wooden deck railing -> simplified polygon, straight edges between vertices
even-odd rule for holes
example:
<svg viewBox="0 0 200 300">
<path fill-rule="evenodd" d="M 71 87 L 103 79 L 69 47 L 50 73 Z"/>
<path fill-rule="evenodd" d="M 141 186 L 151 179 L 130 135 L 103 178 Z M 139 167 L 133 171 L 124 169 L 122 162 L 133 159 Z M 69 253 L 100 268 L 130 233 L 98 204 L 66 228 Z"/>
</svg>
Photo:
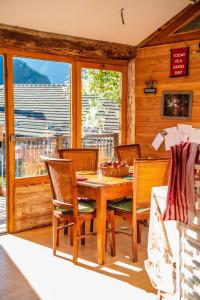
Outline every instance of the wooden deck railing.
<svg viewBox="0 0 200 300">
<path fill-rule="evenodd" d="M 64 136 L 50 137 L 16 137 L 15 148 L 15 160 L 16 162 L 15 167 L 16 177 L 23 177 L 40 175 L 45 174 L 46 170 L 40 158 L 41 155 L 56 157 L 58 148 L 70 148 L 70 135 L 62 135 Z M 98 134 L 94 134 L 85 134 L 82 140 L 82 146 L 86 148 L 87 147 L 92 147 L 99 148 L 100 151 L 99 156 L 99 160 L 100 162 L 106 159 L 112 159 L 114 155 L 113 150 L 113 146 L 119 144 L 119 133 L 106 134 L 108 133 Z M 1 165 L 0 169 L 1 177 L 4 178 L 5 176 L 5 148 L 3 145 L 1 153 Z"/>
<path fill-rule="evenodd" d="M 84 148 L 90 147 L 94 147 L 99 148 L 99 162 L 103 161 L 103 160 L 107 159 L 111 160 L 114 156 L 113 148 L 114 146 L 119 144 L 119 135 L 118 133 L 106 134 L 108 133 L 104 133 L 100 134 L 85 134 L 83 138 L 82 139 L 82 144 Z"/>
</svg>

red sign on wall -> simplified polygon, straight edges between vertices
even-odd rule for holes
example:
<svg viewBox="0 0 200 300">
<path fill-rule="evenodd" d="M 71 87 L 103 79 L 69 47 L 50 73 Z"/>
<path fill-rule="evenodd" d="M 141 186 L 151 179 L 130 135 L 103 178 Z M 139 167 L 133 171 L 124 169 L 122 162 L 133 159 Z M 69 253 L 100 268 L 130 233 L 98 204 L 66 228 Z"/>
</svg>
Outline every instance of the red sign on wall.
<svg viewBox="0 0 200 300">
<path fill-rule="evenodd" d="M 170 77 L 187 76 L 188 74 L 188 60 L 189 48 L 187 47 L 185 48 L 183 48 L 171 49 L 171 66 Z"/>
</svg>

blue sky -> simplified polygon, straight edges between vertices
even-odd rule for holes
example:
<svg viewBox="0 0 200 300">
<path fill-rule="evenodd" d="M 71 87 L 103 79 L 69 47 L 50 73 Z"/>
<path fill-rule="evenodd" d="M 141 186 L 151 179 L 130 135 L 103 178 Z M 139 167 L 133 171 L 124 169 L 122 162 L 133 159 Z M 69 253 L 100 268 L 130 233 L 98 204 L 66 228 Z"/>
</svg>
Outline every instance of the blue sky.
<svg viewBox="0 0 200 300">
<path fill-rule="evenodd" d="M 52 84 L 63 84 L 64 82 L 69 80 L 70 76 L 70 64 L 61 62 L 50 61 L 44 60 L 35 59 L 23 58 L 17 58 L 20 59 L 27 63 L 31 68 L 48 77 Z"/>
</svg>

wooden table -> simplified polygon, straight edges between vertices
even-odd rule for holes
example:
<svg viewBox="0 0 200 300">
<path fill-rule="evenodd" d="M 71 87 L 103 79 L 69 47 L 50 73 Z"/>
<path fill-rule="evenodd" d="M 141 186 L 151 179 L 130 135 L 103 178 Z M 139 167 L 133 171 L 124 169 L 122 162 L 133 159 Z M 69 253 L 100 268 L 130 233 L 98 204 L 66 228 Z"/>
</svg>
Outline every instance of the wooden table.
<svg viewBox="0 0 200 300">
<path fill-rule="evenodd" d="M 106 234 L 105 230 L 106 226 L 106 214 L 107 200 L 110 200 L 120 198 L 127 196 L 132 196 L 132 180 L 122 179 L 124 178 L 118 178 L 108 177 L 100 175 L 94 174 L 96 175 L 83 175 L 89 179 L 85 181 L 77 181 L 78 189 L 78 195 L 84 197 L 96 200 L 97 225 L 97 237 L 98 259 L 98 264 L 104 264 L 105 260 L 105 240 Z"/>
</svg>

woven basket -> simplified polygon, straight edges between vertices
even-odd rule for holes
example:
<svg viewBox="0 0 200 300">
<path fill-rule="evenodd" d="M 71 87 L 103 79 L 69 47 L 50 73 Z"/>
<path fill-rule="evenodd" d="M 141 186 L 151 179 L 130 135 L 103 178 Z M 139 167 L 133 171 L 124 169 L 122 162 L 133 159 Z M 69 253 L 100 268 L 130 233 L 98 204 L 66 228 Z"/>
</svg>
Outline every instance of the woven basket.
<svg viewBox="0 0 200 300">
<path fill-rule="evenodd" d="M 123 177 L 128 175 L 129 173 L 129 168 L 128 166 L 125 166 L 121 167 L 101 167 L 102 174 L 103 176 L 116 177 Z"/>
</svg>

